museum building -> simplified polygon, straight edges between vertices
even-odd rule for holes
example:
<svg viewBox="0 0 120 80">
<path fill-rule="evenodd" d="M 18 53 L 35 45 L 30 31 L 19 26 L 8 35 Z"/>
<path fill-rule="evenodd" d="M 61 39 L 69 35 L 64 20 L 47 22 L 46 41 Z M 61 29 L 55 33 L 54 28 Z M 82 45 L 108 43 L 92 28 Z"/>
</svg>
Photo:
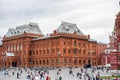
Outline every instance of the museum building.
<svg viewBox="0 0 120 80">
<path fill-rule="evenodd" d="M 0 66 L 3 67 L 84 67 L 85 64 L 93 63 L 90 65 L 95 66 L 98 64 L 97 55 L 97 43 L 95 40 L 91 39 L 90 40 L 90 35 L 84 35 L 78 28 L 76 24 L 65 22 L 61 22 L 60 26 L 51 33 L 52 34 L 43 35 L 38 25 L 39 24 L 33 23 L 26 24 L 24 25 L 18 26 L 15 28 L 9 28 L 8 32 L 5 34 L 2 40 L 2 44 L 0 46 Z"/>
</svg>

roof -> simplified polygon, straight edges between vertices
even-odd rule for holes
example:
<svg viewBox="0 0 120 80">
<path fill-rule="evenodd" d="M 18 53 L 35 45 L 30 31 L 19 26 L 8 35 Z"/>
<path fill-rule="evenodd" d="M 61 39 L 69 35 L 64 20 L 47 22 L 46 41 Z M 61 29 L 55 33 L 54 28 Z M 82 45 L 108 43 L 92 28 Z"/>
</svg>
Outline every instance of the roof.
<svg viewBox="0 0 120 80">
<path fill-rule="evenodd" d="M 2 44 L 2 37 L 0 37 L 0 47 Z"/>
<path fill-rule="evenodd" d="M 100 42 L 96 42 L 99 44 L 105 45 L 103 44 L 108 45 L 106 43 Z"/>
<path fill-rule="evenodd" d="M 6 52 L 6 56 L 14 56 L 14 53 L 8 52 Z"/>
<path fill-rule="evenodd" d="M 8 37 L 9 37 L 22 34 L 25 32 L 30 33 L 38 34 L 42 34 L 42 33 L 37 23 L 30 23 L 28 24 L 22 25 L 15 28 L 9 28 L 9 29 L 5 36 Z"/>
<path fill-rule="evenodd" d="M 67 33 L 74 33 L 75 32 L 79 35 L 84 35 L 78 28 L 76 24 L 66 22 L 62 22 L 60 26 L 56 29 L 56 32 L 60 33 L 64 32 Z"/>
<path fill-rule="evenodd" d="M 88 41 L 94 42 L 98 42 L 97 41 L 93 39 L 89 39 Z"/>
<path fill-rule="evenodd" d="M 2 42 L 0 40 L 0 46 L 2 46 Z"/>
</svg>

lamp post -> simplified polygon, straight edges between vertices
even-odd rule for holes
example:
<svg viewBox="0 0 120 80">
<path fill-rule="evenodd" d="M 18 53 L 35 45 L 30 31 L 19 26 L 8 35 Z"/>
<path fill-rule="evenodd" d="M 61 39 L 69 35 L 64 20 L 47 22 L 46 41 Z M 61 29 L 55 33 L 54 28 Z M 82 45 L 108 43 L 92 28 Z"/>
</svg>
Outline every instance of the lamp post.
<svg viewBox="0 0 120 80">
<path fill-rule="evenodd" d="M 107 65 L 107 57 L 108 51 L 106 49 L 105 54 L 106 55 L 105 59 L 106 63 L 105 61 L 105 65 Z"/>
</svg>

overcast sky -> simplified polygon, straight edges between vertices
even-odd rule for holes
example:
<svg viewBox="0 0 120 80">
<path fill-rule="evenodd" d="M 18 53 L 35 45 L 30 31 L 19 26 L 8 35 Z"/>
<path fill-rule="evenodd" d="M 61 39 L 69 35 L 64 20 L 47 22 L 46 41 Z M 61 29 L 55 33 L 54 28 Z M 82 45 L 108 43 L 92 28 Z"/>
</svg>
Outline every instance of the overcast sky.
<svg viewBox="0 0 120 80">
<path fill-rule="evenodd" d="M 91 38 L 102 42 L 108 42 L 109 38 L 109 33 L 111 33 L 113 29 L 115 20 L 115 15 L 120 11 L 119 2 L 120 0 L 0 0 L 0 36 L 4 36 L 7 32 L 9 28 L 15 28 L 15 27 L 20 25 L 27 24 L 30 22 L 33 22 L 38 23 L 39 26 L 43 34 L 52 33 L 61 23 L 61 21 L 63 21 L 77 24 L 78 28 L 86 35 L 90 34 Z"/>
</svg>

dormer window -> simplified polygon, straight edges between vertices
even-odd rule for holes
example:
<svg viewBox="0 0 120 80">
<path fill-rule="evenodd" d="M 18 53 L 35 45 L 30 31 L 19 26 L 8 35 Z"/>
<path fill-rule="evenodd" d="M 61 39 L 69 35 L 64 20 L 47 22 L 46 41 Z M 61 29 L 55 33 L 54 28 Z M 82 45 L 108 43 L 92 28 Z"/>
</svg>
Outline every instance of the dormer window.
<svg viewBox="0 0 120 80">
<path fill-rule="evenodd" d="M 16 32 L 19 34 L 19 31 Z"/>
<path fill-rule="evenodd" d="M 68 26 L 64 26 L 64 29 L 67 31 L 69 31 L 69 27 Z"/>
<path fill-rule="evenodd" d="M 16 34 L 16 32 L 13 33 Z"/>
<path fill-rule="evenodd" d="M 13 32 L 10 33 L 13 35 Z"/>
</svg>

